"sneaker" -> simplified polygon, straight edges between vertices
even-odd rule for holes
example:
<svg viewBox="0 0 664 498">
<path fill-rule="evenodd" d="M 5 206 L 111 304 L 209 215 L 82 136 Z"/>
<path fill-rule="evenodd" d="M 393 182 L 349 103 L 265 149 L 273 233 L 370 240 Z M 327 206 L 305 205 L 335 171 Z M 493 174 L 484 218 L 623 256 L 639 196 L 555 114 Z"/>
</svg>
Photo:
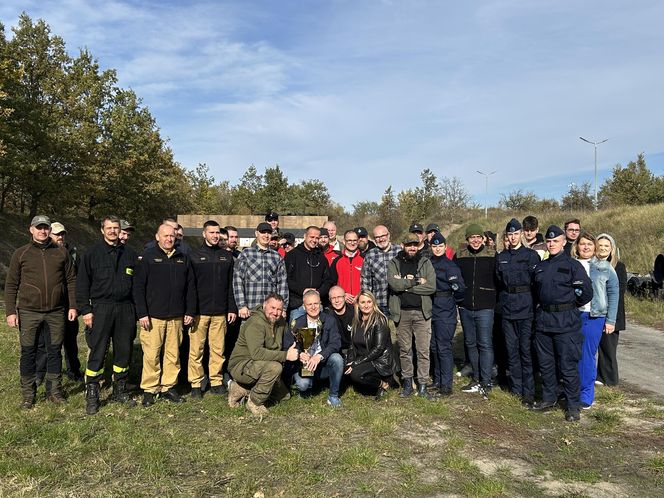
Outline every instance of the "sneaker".
<svg viewBox="0 0 664 498">
<path fill-rule="evenodd" d="M 462 388 L 462 392 L 469 393 L 473 393 L 480 392 L 480 386 L 479 382 L 473 380 L 468 384 Z"/>
<path fill-rule="evenodd" d="M 481 384 L 479 387 L 479 393 L 485 398 L 483 399 L 488 399 L 488 397 L 492 389 L 492 384 Z"/>
<path fill-rule="evenodd" d="M 342 402 L 338 396 L 334 396 L 330 395 L 327 399 L 327 404 L 333 407 L 334 408 L 340 407 L 342 404 Z"/>
<path fill-rule="evenodd" d="M 217 395 L 224 395 L 228 393 L 228 390 L 223 384 L 221 385 L 212 386 L 209 390 L 210 394 Z"/>
<path fill-rule="evenodd" d="M 228 395 L 228 403 L 231 408 L 239 407 L 250 392 L 243 388 L 238 384 L 238 383 L 232 380 L 229 380 Z"/>
<path fill-rule="evenodd" d="M 145 392 L 143 396 L 142 405 L 144 407 L 148 407 L 154 405 L 156 400 L 155 399 L 155 394 L 147 392 Z"/>
<path fill-rule="evenodd" d="M 269 413 L 267 408 L 263 405 L 258 405 L 252 402 L 251 398 L 247 397 L 246 405 L 248 410 L 255 416 L 261 418 Z"/>
<path fill-rule="evenodd" d="M 599 380 L 595 380 L 594 384 L 597 386 L 604 386 L 604 383 L 603 382 Z"/>
<path fill-rule="evenodd" d="M 580 420 L 580 413 L 578 409 L 571 409 L 566 412 L 565 418 L 567 422 L 576 422 Z"/>
<path fill-rule="evenodd" d="M 591 408 L 592 406 L 592 404 L 584 403 L 586 402 L 581 402 L 580 405 L 582 409 L 587 410 Z"/>
<path fill-rule="evenodd" d="M 161 396 L 165 399 L 173 403 L 181 403 L 185 402 L 184 398 L 181 397 L 174 388 L 170 388 L 172 389 L 168 389 L 165 393 L 161 393 Z"/>
<path fill-rule="evenodd" d="M 191 388 L 190 398 L 194 400 L 201 400 L 203 397 L 201 387 Z"/>
</svg>

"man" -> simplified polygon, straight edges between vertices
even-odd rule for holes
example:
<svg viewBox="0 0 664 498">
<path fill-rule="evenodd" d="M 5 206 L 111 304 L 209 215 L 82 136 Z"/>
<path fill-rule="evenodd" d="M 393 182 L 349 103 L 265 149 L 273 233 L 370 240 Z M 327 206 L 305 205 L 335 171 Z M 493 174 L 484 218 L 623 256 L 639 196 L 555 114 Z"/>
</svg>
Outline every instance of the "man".
<svg viewBox="0 0 664 498">
<path fill-rule="evenodd" d="M 192 251 L 191 258 L 195 277 L 198 308 L 198 312 L 189 333 L 188 380 L 191 384 L 191 399 L 203 399 L 201 384 L 204 378 L 203 356 L 206 342 L 209 348 L 208 372 L 210 385 L 210 393 L 214 395 L 226 394 L 226 389 L 223 384 L 222 369 L 225 360 L 224 347 L 227 324 L 233 324 L 237 315 L 237 309 L 234 298 L 232 283 L 234 261 L 231 253 L 219 245 L 221 234 L 219 223 L 211 219 L 203 224 L 203 245 Z"/>
<path fill-rule="evenodd" d="M 348 305 L 345 298 L 345 290 L 341 287 L 337 285 L 330 288 L 329 295 L 330 306 L 325 311 L 337 320 L 337 326 L 340 334 L 341 342 L 341 351 L 344 356 L 351 345 L 352 324 L 355 314 L 355 310 L 354 306 Z"/>
<path fill-rule="evenodd" d="M 390 240 L 390 233 L 386 226 L 382 225 L 378 225 L 373 230 L 373 236 L 377 247 L 368 251 L 364 258 L 361 275 L 361 289 L 371 291 L 374 295 L 378 305 L 383 313 L 389 317 L 388 294 L 388 284 L 387 280 L 388 264 L 401 250 L 400 246 L 396 244 L 392 244 Z"/>
<path fill-rule="evenodd" d="M 103 377 L 105 360 L 110 341 L 113 341 L 113 387 L 112 400 L 134 406 L 135 402 L 127 392 L 127 381 L 136 326 L 136 315 L 132 297 L 133 277 L 138 255 L 132 248 L 118 242 L 121 229 L 121 222 L 116 216 L 106 216 L 101 223 L 101 231 L 103 240 L 92 247 L 82 256 L 78 272 L 76 300 L 86 328 L 85 337 L 89 350 L 85 382 L 86 414 L 92 415 L 98 412 L 100 405 L 100 382 Z"/>
<path fill-rule="evenodd" d="M 432 303 L 431 295 L 436 291 L 436 278 L 435 271 L 430 261 L 418 252 L 419 238 L 415 233 L 409 233 L 404 240 L 404 250 L 389 262 L 387 278 L 391 293 L 389 303 L 391 316 L 397 325 L 397 336 L 400 352 L 400 358 L 403 381 L 403 388 L 399 396 L 404 397 L 410 396 L 413 392 L 413 338 L 417 351 L 417 367 L 418 395 L 432 400 L 427 390 L 430 362 L 430 355 Z"/>
<path fill-rule="evenodd" d="M 278 252 L 279 246 L 278 242 L 280 237 L 278 233 L 273 232 L 271 235 L 269 243 L 269 248 L 273 250 Z"/>
<path fill-rule="evenodd" d="M 536 251 L 538 254 L 541 260 L 544 259 L 547 253 L 547 248 L 543 237 L 539 232 L 539 224 L 538 219 L 534 216 L 529 215 L 524 218 L 522 222 L 523 230 L 523 243 L 526 247 Z"/>
<path fill-rule="evenodd" d="M 156 235 L 156 247 L 145 251 L 137 267 L 134 279 L 133 295 L 140 324 L 140 339 L 143 352 L 143 366 L 141 384 L 144 394 L 142 403 L 145 408 L 153 405 L 158 394 L 171 402 L 180 403 L 184 401 L 175 388 L 180 370 L 179 348 L 182 341 L 183 326 L 191 326 L 196 310 L 196 293 L 194 272 L 189 257 L 175 247 L 176 229 L 168 224 L 161 224 Z M 163 348 L 163 366 L 160 356 Z"/>
<path fill-rule="evenodd" d="M 479 392 L 486 396 L 492 387 L 492 374 L 494 358 L 492 335 L 494 312 L 496 304 L 495 271 L 495 250 L 485 245 L 483 228 L 476 224 L 471 224 L 465 231 L 467 247 L 461 250 L 455 255 L 454 260 L 461 270 L 466 289 L 463 305 L 459 309 L 460 316 L 468 358 L 473 370 L 472 379 L 469 384 L 462 388 L 463 392 Z"/>
<path fill-rule="evenodd" d="M 305 351 L 301 351 L 299 355 L 299 365 L 313 373 L 313 376 L 300 376 L 299 367 L 294 375 L 294 382 L 301 395 L 305 395 L 311 391 L 315 382 L 325 379 L 329 379 L 329 394 L 327 400 L 327 404 L 335 408 L 342 405 L 339 395 L 339 390 L 344 368 L 344 360 L 339 353 L 341 348 L 341 339 L 336 319 L 325 313 L 321 314 L 321 302 L 319 293 L 314 290 L 308 290 L 304 295 L 303 300 L 306 314 L 291 322 L 291 334 L 287 333 L 284 339 L 283 349 L 287 349 L 295 342 L 293 334 L 300 328 L 316 328 L 316 336 L 312 345 Z"/>
<path fill-rule="evenodd" d="M 330 270 L 332 282 L 344 289 L 346 302 L 351 305 L 354 305 L 357 297 L 361 290 L 361 284 L 360 279 L 363 262 L 363 258 L 358 249 L 358 236 L 355 230 L 347 230 L 344 234 L 344 248 L 341 253 L 341 257 L 336 258 L 333 262 Z"/>
<path fill-rule="evenodd" d="M 327 229 L 329 236 L 329 243 L 332 247 L 333 250 L 337 251 L 341 251 L 341 245 L 337 239 L 337 227 L 335 221 L 328 221 L 324 223 L 322 228 Z"/>
<path fill-rule="evenodd" d="M 288 279 L 289 296 L 288 307 L 291 321 L 304 313 L 302 306 L 304 293 L 310 289 L 317 290 L 322 299 L 327 299 L 329 289 L 332 285 L 328 262 L 318 245 L 320 230 L 317 226 L 310 226 L 305 230 L 304 241 L 287 254 L 284 260 Z"/>
<path fill-rule="evenodd" d="M 360 226 L 360 227 L 353 228 L 358 237 L 358 249 L 362 258 L 372 248 L 376 247 L 376 244 L 368 239 L 368 230 L 364 227 Z"/>
<path fill-rule="evenodd" d="M 564 248 L 564 252 L 569 256 L 571 255 L 571 249 L 574 243 L 579 236 L 581 231 L 580 223 L 580 219 L 571 219 L 566 221 L 564 225 L 566 240 Z"/>
<path fill-rule="evenodd" d="M 329 266 L 331 266 L 334 260 L 340 256 L 341 252 L 337 250 L 335 250 L 333 244 L 329 244 L 329 231 L 325 228 L 320 228 L 319 246 L 328 261 Z"/>
<path fill-rule="evenodd" d="M 12 255 L 7 272 L 5 287 L 5 308 L 8 327 L 18 327 L 21 348 L 20 363 L 20 377 L 22 397 L 22 408 L 29 409 L 34 406 L 36 393 L 36 364 L 35 360 L 37 337 L 37 332 L 42 324 L 48 325 L 45 329 L 47 349 L 47 358 L 46 381 L 51 383 L 51 391 L 48 399 L 57 405 L 65 402 L 61 387 L 62 373 L 61 348 L 64 336 L 65 319 L 64 308 L 66 292 L 69 303 L 75 303 L 75 273 L 73 263 L 65 248 L 57 246 L 50 237 L 51 223 L 47 216 L 37 215 L 31 221 L 30 229 L 31 241 L 27 244 L 18 248 Z M 68 308 L 67 318 L 70 322 L 76 319 L 77 313 L 75 308 Z"/>
<path fill-rule="evenodd" d="M 290 252 L 294 248 L 295 244 L 295 237 L 293 233 L 287 232 L 280 237 L 279 241 L 279 245 L 278 252 L 282 258 L 285 258 L 286 253 Z"/>
<path fill-rule="evenodd" d="M 135 227 L 131 223 L 126 220 L 120 219 L 120 227 L 119 242 L 122 244 L 127 244 L 129 240 L 135 231 Z"/>
<path fill-rule="evenodd" d="M 265 221 L 271 226 L 273 234 L 279 235 L 280 230 L 279 229 L 279 216 L 275 211 L 271 210 L 266 214 L 265 219 Z"/>
<path fill-rule="evenodd" d="M 542 401 L 534 404 L 533 409 L 537 411 L 547 411 L 556 406 L 558 381 L 556 371 L 558 367 L 565 395 L 567 399 L 566 420 L 571 422 L 580 420 L 580 398 L 579 363 L 581 356 L 583 341 L 582 324 L 579 308 L 592 300 L 593 294 L 592 284 L 585 270 L 580 262 L 571 258 L 564 252 L 565 234 L 559 227 L 552 225 L 547 230 L 545 234 L 549 257 L 536 265 L 533 278 L 534 296 L 539 305 L 535 314 L 535 339 L 542 380 Z"/>
<path fill-rule="evenodd" d="M 282 344 L 286 323 L 284 316 L 284 299 L 279 295 L 271 292 L 266 298 L 262 306 L 256 307 L 250 317 L 240 330 L 240 335 L 229 361 L 229 369 L 232 379 L 229 384 L 228 402 L 231 408 L 238 407 L 245 397 L 247 407 L 254 416 L 261 417 L 269 413 L 265 405 L 270 399 L 277 401 L 289 397 L 289 393 L 280 378 L 284 361 L 297 361 L 299 354 L 295 343 L 286 351 L 282 351 Z"/>
<path fill-rule="evenodd" d="M 288 282 L 284 262 L 277 252 L 273 251 L 268 247 L 272 231 L 271 225 L 266 222 L 260 222 L 255 232 L 256 245 L 243 250 L 236 262 L 233 275 L 233 289 L 239 317 L 244 320 L 250 317 L 251 310 L 263 303 L 266 297 L 272 293 L 276 293 L 283 296 L 288 295 Z"/>
<path fill-rule="evenodd" d="M 164 218 L 162 223 L 173 228 L 175 235 L 175 239 L 174 248 L 179 250 L 183 254 L 187 255 L 191 250 L 190 246 L 184 241 L 184 235 L 183 228 L 175 219 L 171 218 Z M 156 240 L 151 240 L 144 245 L 145 250 L 149 249 L 153 249 L 157 247 L 157 243 Z"/>
<path fill-rule="evenodd" d="M 424 230 L 421 224 L 417 223 L 412 223 L 409 229 L 409 233 L 415 234 L 418 238 L 419 242 L 417 249 L 419 253 L 426 257 L 431 257 L 431 252 L 428 240 Z"/>
<path fill-rule="evenodd" d="M 228 237 L 227 249 L 231 252 L 236 261 L 240 254 L 239 248 L 238 250 L 239 242 L 238 231 L 236 227 L 229 225 L 223 228 L 227 231 Z"/>
<path fill-rule="evenodd" d="M 502 319 L 502 328 L 508 360 L 509 369 L 510 391 L 521 399 L 524 405 L 530 407 L 534 401 L 535 390 L 531 352 L 532 344 L 532 324 L 534 313 L 531 282 L 535 267 L 540 261 L 538 254 L 522 244 L 522 225 L 513 217 L 506 225 L 506 236 L 510 245 L 496 256 L 496 275 Z"/>
</svg>

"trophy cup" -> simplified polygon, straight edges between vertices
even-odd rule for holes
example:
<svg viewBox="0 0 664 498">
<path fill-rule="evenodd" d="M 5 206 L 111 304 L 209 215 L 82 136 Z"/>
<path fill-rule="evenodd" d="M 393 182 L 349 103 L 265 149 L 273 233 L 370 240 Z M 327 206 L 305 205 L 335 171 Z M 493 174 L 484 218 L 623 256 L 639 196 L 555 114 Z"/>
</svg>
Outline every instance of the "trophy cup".
<svg viewBox="0 0 664 498">
<path fill-rule="evenodd" d="M 317 328 L 304 327 L 298 329 L 294 332 L 295 338 L 298 348 L 302 352 L 308 352 L 314 342 L 316 335 Z M 303 365 L 300 370 L 300 377 L 313 377 L 314 373 L 309 370 Z"/>
</svg>

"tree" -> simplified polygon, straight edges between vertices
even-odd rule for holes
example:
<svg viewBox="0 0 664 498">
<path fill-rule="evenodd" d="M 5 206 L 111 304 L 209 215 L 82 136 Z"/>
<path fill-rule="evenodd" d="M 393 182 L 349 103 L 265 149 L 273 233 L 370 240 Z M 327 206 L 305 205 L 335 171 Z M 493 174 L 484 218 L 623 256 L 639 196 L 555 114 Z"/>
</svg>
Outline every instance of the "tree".
<svg viewBox="0 0 664 498">
<path fill-rule="evenodd" d="M 539 201 L 538 197 L 531 191 L 524 191 L 520 189 L 516 189 L 506 194 L 500 194 L 500 198 L 499 205 L 504 209 L 511 211 L 533 211 L 537 208 Z"/>
<path fill-rule="evenodd" d="M 440 180 L 441 212 L 443 220 L 451 224 L 461 220 L 461 215 L 464 210 L 468 209 L 471 197 L 460 178 L 456 177 L 442 177 Z"/>
<path fill-rule="evenodd" d="M 624 168 L 619 164 L 614 167 L 612 177 L 606 180 L 600 190 L 600 204 L 604 207 L 624 205 L 638 205 L 657 202 L 661 202 L 664 198 L 661 178 L 656 178 L 647 166 L 643 152 L 637 156 L 636 162 L 631 161 Z"/>
<path fill-rule="evenodd" d="M 400 211 L 398 202 L 393 191 L 392 186 L 388 186 L 381 197 L 381 201 L 377 209 L 377 222 L 386 226 L 392 233 L 399 234 L 404 230 L 404 223 Z"/>
<path fill-rule="evenodd" d="M 570 185 L 570 189 L 566 195 L 561 200 L 562 210 L 592 210 L 594 207 L 594 201 L 590 194 L 591 186 L 589 182 L 584 182 L 580 187 L 574 183 Z"/>
</svg>

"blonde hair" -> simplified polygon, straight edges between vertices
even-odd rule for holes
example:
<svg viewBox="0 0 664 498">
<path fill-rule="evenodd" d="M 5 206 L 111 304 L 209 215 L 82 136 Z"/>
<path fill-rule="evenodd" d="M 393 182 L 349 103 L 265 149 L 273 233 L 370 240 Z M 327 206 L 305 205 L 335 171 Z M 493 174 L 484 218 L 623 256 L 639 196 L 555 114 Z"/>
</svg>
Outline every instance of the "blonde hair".
<svg viewBox="0 0 664 498">
<path fill-rule="evenodd" d="M 609 234 L 603 233 L 597 237 L 597 241 L 602 240 L 607 240 L 611 245 L 611 251 L 607 259 L 615 270 L 616 265 L 619 260 L 619 251 L 616 244 L 614 239 Z"/>
<path fill-rule="evenodd" d="M 376 299 L 373 293 L 367 290 L 363 290 L 357 297 L 354 309 L 355 312 L 352 326 L 354 329 L 362 324 L 363 322 L 359 308 L 359 301 L 360 297 L 366 297 L 372 301 L 372 309 L 365 323 L 365 330 L 370 328 L 378 321 L 385 323 L 387 323 L 387 319 L 378 306 Z"/>
</svg>

